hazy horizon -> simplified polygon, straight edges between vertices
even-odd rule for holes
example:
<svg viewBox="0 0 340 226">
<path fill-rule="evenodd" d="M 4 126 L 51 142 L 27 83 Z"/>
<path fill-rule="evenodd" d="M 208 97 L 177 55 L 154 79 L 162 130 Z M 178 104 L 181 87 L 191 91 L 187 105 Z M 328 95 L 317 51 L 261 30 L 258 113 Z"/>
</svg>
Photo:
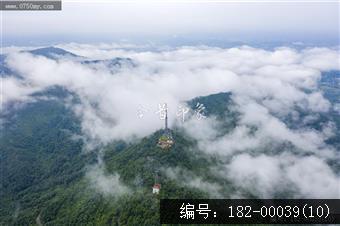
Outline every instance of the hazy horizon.
<svg viewBox="0 0 340 226">
<path fill-rule="evenodd" d="M 2 11 L 2 40 L 3 46 L 16 45 L 49 45 L 57 43 L 78 42 L 87 43 L 110 42 L 151 43 L 157 45 L 191 45 L 208 44 L 214 46 L 229 46 L 235 43 L 245 44 L 262 43 L 277 43 L 281 44 L 292 43 L 303 43 L 307 45 L 337 45 L 339 41 L 339 2 L 335 1 L 319 2 L 301 1 L 297 2 L 283 1 L 260 2 L 244 1 L 237 3 L 231 1 L 217 2 L 200 1 L 168 2 L 159 3 L 147 1 L 136 2 L 130 1 L 125 3 L 121 1 L 81 2 L 63 1 L 62 11 L 12 11 Z"/>
</svg>

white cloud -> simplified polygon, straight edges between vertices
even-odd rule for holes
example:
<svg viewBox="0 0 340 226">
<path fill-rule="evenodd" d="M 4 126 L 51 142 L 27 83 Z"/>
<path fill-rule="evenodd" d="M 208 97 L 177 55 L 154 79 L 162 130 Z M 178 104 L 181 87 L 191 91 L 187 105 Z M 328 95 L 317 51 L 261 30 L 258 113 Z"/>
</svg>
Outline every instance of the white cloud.
<svg viewBox="0 0 340 226">
<path fill-rule="evenodd" d="M 264 197 L 272 197 L 277 190 L 278 185 L 282 185 L 282 176 L 280 171 L 280 167 L 279 160 L 268 156 L 263 155 L 258 157 L 254 158 L 246 154 L 242 154 L 234 157 L 229 165 L 226 170 L 228 176 L 236 185 L 241 187 L 250 191 L 254 194 Z"/>
<path fill-rule="evenodd" d="M 75 43 L 64 45 L 66 49 L 92 59 L 131 58 L 135 63 L 135 67 L 123 65 L 121 69 L 113 73 L 105 64 L 100 67 L 91 67 L 71 58 L 54 60 L 23 53 L 11 52 L 7 60 L 8 66 L 23 78 L 9 77 L 3 78 L 4 93 L 2 97 L 5 105 L 12 102 L 25 102 L 32 99 L 31 94 L 56 85 L 64 87 L 79 97 L 80 103 L 70 106 L 81 120 L 82 130 L 87 140 L 96 144 L 106 144 L 117 139 L 131 140 L 149 135 L 163 126 L 163 121 L 159 120 L 156 113 L 159 103 L 168 102 L 170 125 L 179 124 L 176 118 L 177 107 L 192 98 L 220 92 L 233 92 L 232 97 L 240 114 L 238 123 L 235 129 L 223 136 L 218 136 L 220 123 L 212 117 L 201 121 L 192 118 L 182 125 L 186 132 L 198 140 L 198 145 L 201 150 L 226 157 L 239 154 L 230 164 L 231 170 L 240 177 L 245 185 L 257 183 L 264 184 L 263 195 L 272 195 L 273 187 L 283 182 L 275 176 L 283 177 L 281 165 L 283 165 L 288 178 L 304 195 L 316 197 L 327 193 L 331 196 L 336 195 L 335 188 L 338 178 L 326 164 L 325 159 L 340 159 L 333 147 L 325 144 L 324 140 L 332 134 L 327 125 L 322 132 L 307 127 L 292 129 L 281 119 L 293 112 L 296 119 L 301 117 L 296 110 L 297 106 L 314 117 L 318 113 L 325 113 L 332 107 L 317 88 L 317 83 L 323 70 L 339 70 L 339 55 L 334 49 L 316 48 L 299 51 L 289 48 L 280 48 L 270 51 L 245 46 L 227 49 L 206 47 L 188 47 L 152 52 L 133 46 L 122 47 L 113 45 L 80 45 Z M 274 157 L 264 155 L 262 148 L 275 142 L 280 143 L 288 142 L 294 145 L 299 153 L 295 157 L 306 163 L 310 163 L 310 168 L 297 162 L 283 161 Z M 104 192 L 115 185 L 108 181 L 118 182 L 118 176 L 101 176 L 96 168 L 91 174 L 94 179 L 101 178 L 98 182 Z M 308 182 L 324 177 L 317 186 L 320 192 L 297 183 L 299 180 Z M 315 177 L 293 176 L 297 170 L 313 173 Z M 147 110 L 142 119 L 137 116 L 141 106 Z M 253 158 L 248 155 L 249 150 L 256 150 L 257 154 L 262 156 Z M 306 153 L 314 155 L 310 158 L 301 158 Z M 252 169 L 254 164 L 259 164 L 258 169 Z M 199 179 L 192 184 L 203 184 Z M 247 175 L 255 179 L 247 180 Z M 327 189 L 324 183 L 332 187 Z"/>
<path fill-rule="evenodd" d="M 187 170 L 185 170 L 177 167 L 175 168 L 170 168 L 162 169 L 165 173 L 166 176 L 175 181 L 183 186 L 196 188 L 209 194 L 211 198 L 220 198 L 222 197 L 221 192 L 222 188 L 219 184 L 205 181 L 200 177 Z"/>
<path fill-rule="evenodd" d="M 312 49 L 307 49 L 303 51 L 303 59 L 302 63 L 308 67 L 314 68 L 320 70 L 329 70 L 329 68 L 333 68 L 339 70 L 340 66 L 339 51 L 337 50 L 330 50 L 327 48 L 310 48 Z"/>
<path fill-rule="evenodd" d="M 340 179 L 324 161 L 314 156 L 304 157 L 298 157 L 290 155 L 271 156 L 261 155 L 253 157 L 248 154 L 242 154 L 234 157 L 226 169 L 228 177 L 238 186 L 249 191 L 254 194 L 264 198 L 272 197 L 281 192 L 294 190 L 294 197 L 315 198 L 340 198 Z"/>
<path fill-rule="evenodd" d="M 88 178 L 91 187 L 93 188 L 100 193 L 105 195 L 112 196 L 119 196 L 124 194 L 128 194 L 131 190 L 125 185 L 120 181 L 120 178 L 118 174 L 106 174 L 104 165 L 101 163 L 94 165 L 89 168 L 86 174 L 86 178 Z"/>
</svg>

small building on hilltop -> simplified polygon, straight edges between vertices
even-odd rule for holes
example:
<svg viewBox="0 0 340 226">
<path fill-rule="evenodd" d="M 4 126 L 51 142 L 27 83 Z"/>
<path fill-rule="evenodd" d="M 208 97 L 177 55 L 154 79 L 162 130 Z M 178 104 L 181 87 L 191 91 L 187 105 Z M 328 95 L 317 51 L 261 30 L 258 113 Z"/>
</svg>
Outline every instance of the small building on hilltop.
<svg viewBox="0 0 340 226">
<path fill-rule="evenodd" d="M 159 183 L 158 183 L 154 184 L 154 185 L 152 190 L 153 194 L 159 194 L 161 186 Z"/>
</svg>

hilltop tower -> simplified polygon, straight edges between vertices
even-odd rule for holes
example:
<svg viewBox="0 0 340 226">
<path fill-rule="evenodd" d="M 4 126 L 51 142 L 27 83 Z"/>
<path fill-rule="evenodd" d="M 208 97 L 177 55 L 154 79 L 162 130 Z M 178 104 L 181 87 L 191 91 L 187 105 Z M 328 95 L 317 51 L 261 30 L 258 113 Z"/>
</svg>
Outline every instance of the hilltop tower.
<svg viewBox="0 0 340 226">
<path fill-rule="evenodd" d="M 166 107 L 165 114 L 165 122 L 164 133 L 168 138 L 172 139 L 172 137 L 170 129 L 168 127 L 168 111 Z"/>
<path fill-rule="evenodd" d="M 163 149 L 169 149 L 174 143 L 174 141 L 172 137 L 170 129 L 168 127 L 168 114 L 167 107 L 166 105 L 165 112 L 165 126 L 164 131 L 160 138 L 159 138 L 157 146 Z"/>
<path fill-rule="evenodd" d="M 166 107 L 165 112 L 165 131 L 169 130 L 168 129 L 168 113 L 167 115 L 168 112 Z"/>
</svg>

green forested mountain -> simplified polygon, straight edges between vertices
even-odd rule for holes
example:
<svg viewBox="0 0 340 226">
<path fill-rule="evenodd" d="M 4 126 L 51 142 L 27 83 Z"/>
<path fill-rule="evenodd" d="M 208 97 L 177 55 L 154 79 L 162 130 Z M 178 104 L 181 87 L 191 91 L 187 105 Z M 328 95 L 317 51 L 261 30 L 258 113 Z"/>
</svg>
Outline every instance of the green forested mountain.
<svg viewBox="0 0 340 226">
<path fill-rule="evenodd" d="M 79 121 L 70 109 L 65 106 L 64 101 L 70 94 L 62 89 L 56 87 L 44 92 L 44 96 L 54 97 L 18 106 L 9 106 L 5 113 L 0 140 L 0 165 L 1 169 L 0 192 L 0 225 L 134 225 L 159 225 L 159 198 L 205 198 L 212 197 L 208 187 L 215 184 L 219 189 L 219 196 L 227 198 L 236 189 L 231 183 L 210 171 L 211 167 L 222 160 L 212 155 L 208 156 L 197 149 L 196 141 L 189 137 L 179 128 L 173 128 L 172 134 L 176 144 L 169 150 L 161 150 L 156 144 L 163 131 L 156 131 L 154 134 L 132 143 L 117 141 L 89 153 L 83 150 L 84 142 L 76 136 L 81 133 Z M 207 115 L 214 115 L 220 120 L 224 121 L 222 132 L 226 133 L 236 126 L 238 113 L 234 109 L 230 93 L 221 93 L 199 98 L 187 102 L 193 109 L 198 101 L 205 105 Z M 97 191 L 91 184 L 86 175 L 90 167 L 98 165 L 98 155 L 103 162 L 105 176 L 119 173 L 121 182 L 128 187 L 129 191 L 120 195 L 114 195 L 115 191 L 109 191 L 107 195 Z M 205 189 L 190 183 L 196 177 L 207 182 Z M 159 195 L 152 194 L 152 187 L 155 182 L 161 183 L 161 190 Z M 320 120 L 325 120 L 331 116 L 339 125 L 339 119 L 334 111 L 332 114 L 323 116 Z M 178 178 L 174 178 L 168 175 L 167 169 L 172 169 Z M 338 144 L 339 140 L 329 140 L 333 144 Z M 323 84 L 324 89 L 330 89 L 328 85 Z M 319 124 L 312 125 L 317 129 Z"/>
<path fill-rule="evenodd" d="M 1 168 L 0 225 L 159 225 L 158 207 L 160 198 L 198 198 L 209 197 L 209 194 L 197 188 L 187 186 L 185 181 L 181 183 L 164 175 L 166 168 L 177 168 L 203 176 L 205 180 L 224 182 L 210 174 L 208 168 L 218 160 L 206 156 L 194 149 L 195 141 L 187 137 L 178 128 L 172 131 L 176 143 L 170 150 L 163 150 L 156 146 L 159 137 L 163 131 L 158 131 L 150 136 L 132 144 L 122 142 L 115 142 L 103 148 L 105 168 L 107 174 L 119 173 L 121 181 L 128 185 L 131 191 L 120 196 L 106 195 L 101 194 L 89 186 L 89 182 L 85 175 L 88 167 L 97 164 L 97 151 L 87 152 L 82 151 L 83 143 L 81 139 L 74 139 L 74 134 L 80 134 L 80 126 L 79 122 L 71 110 L 65 107 L 63 100 L 67 95 L 64 90 L 58 88 L 47 91 L 43 94 L 55 98 L 31 103 L 21 106 L 12 106 L 13 109 L 8 109 L 3 126 L 0 143 L 1 155 Z M 156 177 L 162 187 L 159 195 L 152 194 L 152 187 Z M 211 109 L 211 113 L 219 113 L 218 109 L 212 110 L 205 97 L 201 101 L 207 104 L 207 110 Z M 218 101 L 222 97 L 228 97 L 228 93 L 210 97 Z"/>
</svg>

